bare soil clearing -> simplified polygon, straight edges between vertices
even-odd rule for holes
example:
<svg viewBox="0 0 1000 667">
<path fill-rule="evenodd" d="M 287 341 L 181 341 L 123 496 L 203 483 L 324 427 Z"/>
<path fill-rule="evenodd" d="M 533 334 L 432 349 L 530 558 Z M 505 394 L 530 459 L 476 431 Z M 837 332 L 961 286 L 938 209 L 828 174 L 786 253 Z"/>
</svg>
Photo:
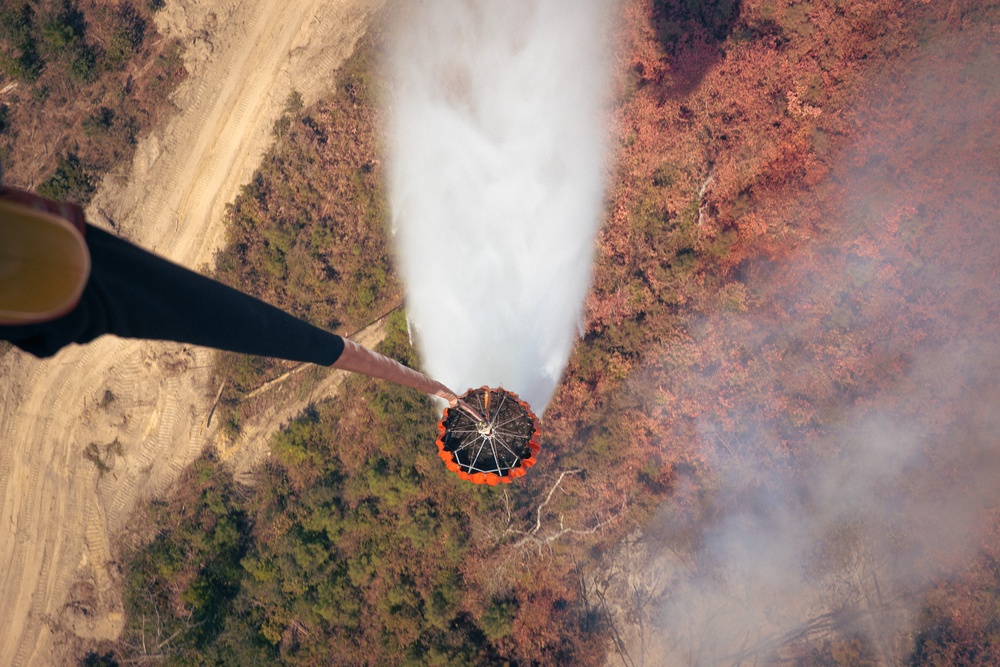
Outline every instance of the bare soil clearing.
<svg viewBox="0 0 1000 667">
<path fill-rule="evenodd" d="M 0 582 L 0 603 L 5 621 L 0 626 L 0 665 L 44 665 L 65 663 L 78 640 L 116 637 L 124 624 L 109 538 L 120 532 L 139 503 L 167 489 L 215 434 L 207 419 L 216 387 L 209 387 L 211 352 L 198 348 L 106 338 L 86 347 L 68 349 L 44 362 L 14 351 L 0 360 Z M 184 40 L 189 76 L 175 96 L 178 114 L 139 145 L 130 173 L 107 176 L 88 212 L 89 219 L 177 262 L 198 269 L 208 265 L 224 237 L 223 209 L 252 174 L 271 140 L 271 130 L 292 90 L 299 91 L 308 105 L 333 83 L 333 71 L 354 48 L 379 0 L 294 0 L 278 3 L 261 0 L 170 0 L 158 16 L 161 33 Z M 336 389 L 340 381 L 333 374 L 306 394 L 260 417 L 246 435 L 222 454 L 246 465 L 266 453 L 266 439 L 298 406 Z M 377 340 L 379 326 L 369 333 Z"/>
</svg>

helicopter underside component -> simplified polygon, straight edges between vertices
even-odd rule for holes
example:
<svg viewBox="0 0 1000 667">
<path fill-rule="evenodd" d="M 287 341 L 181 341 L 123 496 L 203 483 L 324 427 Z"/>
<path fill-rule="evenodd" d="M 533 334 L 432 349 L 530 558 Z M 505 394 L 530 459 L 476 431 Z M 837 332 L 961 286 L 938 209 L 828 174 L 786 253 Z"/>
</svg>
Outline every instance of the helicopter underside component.
<svg viewBox="0 0 1000 667">
<path fill-rule="evenodd" d="M 495 485 L 499 483 L 510 483 L 513 479 L 524 475 L 527 469 L 535 464 L 540 447 L 538 440 L 540 433 L 538 420 L 528 405 L 515 394 L 502 388 L 484 387 L 471 389 L 460 398 L 474 410 L 464 410 L 459 407 L 446 409 L 440 422 L 437 443 L 439 454 L 448 469 L 458 474 L 460 478 L 479 484 Z M 471 415 L 472 411 L 478 411 L 482 421 Z"/>
</svg>

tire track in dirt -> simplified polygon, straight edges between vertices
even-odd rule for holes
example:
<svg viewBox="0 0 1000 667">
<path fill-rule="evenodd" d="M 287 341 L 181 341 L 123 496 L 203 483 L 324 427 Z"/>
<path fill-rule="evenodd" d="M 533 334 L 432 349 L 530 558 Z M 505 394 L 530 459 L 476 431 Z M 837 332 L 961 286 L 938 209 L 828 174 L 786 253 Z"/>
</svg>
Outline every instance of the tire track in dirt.
<svg viewBox="0 0 1000 667">
<path fill-rule="evenodd" d="M 51 360 L 39 361 L 15 351 L 0 359 L 4 404 L 0 411 L 0 594 L 5 623 L 0 624 L 0 665 L 47 665 L 69 663 L 67 631 L 83 637 L 113 638 L 121 629 L 121 608 L 107 570 L 112 554 L 110 538 L 148 494 L 164 491 L 213 435 L 205 426 L 210 353 L 173 344 L 102 339 L 88 346 L 64 350 Z M 349 53 L 378 2 L 374 0 L 294 0 L 290 3 L 169 0 L 157 19 L 161 33 L 183 39 L 190 76 L 174 99 L 180 111 L 138 147 L 130 174 L 107 176 L 87 215 L 97 224 L 114 225 L 125 237 L 196 269 L 207 264 L 224 236 L 223 211 L 255 169 L 269 144 L 273 125 L 294 85 L 308 102 L 333 83 L 333 73 L 302 72 L 318 63 L 338 64 Z M 97 585 L 89 617 L 79 616 L 66 604 L 71 586 L 84 579 Z M 90 442 L 98 446 L 105 470 L 83 457 Z M 120 456 L 109 446 L 117 436 L 122 448 Z"/>
<path fill-rule="evenodd" d="M 21 464 L 11 471 L 14 484 L 4 489 L 3 504 L 10 507 L 16 539 L 9 558 L 2 589 L 5 599 L 9 591 L 23 591 L 16 604 L 7 607 L 18 611 L 23 607 L 28 624 L 26 636 L 32 641 L 21 642 L 10 664 L 21 665 L 30 653 L 52 611 L 51 603 L 59 587 L 67 587 L 72 574 L 65 565 L 69 553 L 75 550 L 69 543 L 82 521 L 79 503 L 73 500 L 80 481 L 77 475 L 83 462 L 82 448 L 75 439 L 76 419 L 82 399 L 75 390 L 82 383 L 99 381 L 101 368 L 93 365 L 101 350 L 96 348 L 83 348 L 58 356 L 51 361 L 51 375 L 34 374 L 38 383 L 23 387 L 28 396 L 22 413 L 13 415 L 24 427 L 17 439 L 8 444 L 32 443 Z M 0 551 L 9 552 L 0 542 Z M 0 649 L 7 650 L 7 644 L 0 644 Z M 73 362 L 63 361 L 74 356 Z M 108 341 L 113 345 L 121 341 Z"/>
</svg>

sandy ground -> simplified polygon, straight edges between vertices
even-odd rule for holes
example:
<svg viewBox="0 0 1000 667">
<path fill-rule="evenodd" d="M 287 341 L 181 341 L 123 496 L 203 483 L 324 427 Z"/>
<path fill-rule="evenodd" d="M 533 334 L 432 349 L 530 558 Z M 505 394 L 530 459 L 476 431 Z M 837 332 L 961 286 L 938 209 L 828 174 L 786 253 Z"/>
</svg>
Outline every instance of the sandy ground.
<svg viewBox="0 0 1000 667">
<path fill-rule="evenodd" d="M 141 502 L 164 491 L 215 436 L 207 416 L 217 388 L 210 386 L 211 352 L 204 349 L 106 338 L 85 347 L 70 348 L 43 362 L 15 351 L 0 360 L 0 572 L 0 665 L 64 665 L 78 638 L 115 638 L 124 623 L 110 544 Z M 223 239 L 223 209 L 249 178 L 271 140 L 271 130 L 293 88 L 310 103 L 332 84 L 334 68 L 348 55 L 380 0 L 169 0 L 158 19 L 162 33 L 184 39 L 189 76 L 174 98 L 179 112 L 140 145 L 130 173 L 107 177 L 88 213 L 89 218 L 188 267 L 205 268 Z M 335 390 L 340 378 L 332 373 L 303 394 L 282 398 L 280 385 L 268 390 L 281 404 L 262 411 L 241 441 L 225 445 L 222 456 L 244 471 L 266 454 L 266 437 L 307 402 Z M 381 335 L 379 326 L 364 336 L 371 343 Z"/>
</svg>

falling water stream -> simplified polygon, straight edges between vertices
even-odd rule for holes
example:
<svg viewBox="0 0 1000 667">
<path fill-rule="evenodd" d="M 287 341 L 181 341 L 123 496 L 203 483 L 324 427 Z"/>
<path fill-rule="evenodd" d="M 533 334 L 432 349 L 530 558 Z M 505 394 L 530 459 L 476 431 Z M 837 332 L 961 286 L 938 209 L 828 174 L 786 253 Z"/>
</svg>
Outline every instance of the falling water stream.
<svg viewBox="0 0 1000 667">
<path fill-rule="evenodd" d="M 501 386 L 519 394 L 540 414 L 550 400 L 572 349 L 590 280 L 595 236 L 601 216 L 605 182 L 605 97 L 607 78 L 608 3 L 597 0 L 432 0 L 405 4 L 396 23 L 389 52 L 389 189 L 397 254 L 406 289 L 410 328 L 427 373 L 461 393 L 468 387 Z"/>
</svg>

